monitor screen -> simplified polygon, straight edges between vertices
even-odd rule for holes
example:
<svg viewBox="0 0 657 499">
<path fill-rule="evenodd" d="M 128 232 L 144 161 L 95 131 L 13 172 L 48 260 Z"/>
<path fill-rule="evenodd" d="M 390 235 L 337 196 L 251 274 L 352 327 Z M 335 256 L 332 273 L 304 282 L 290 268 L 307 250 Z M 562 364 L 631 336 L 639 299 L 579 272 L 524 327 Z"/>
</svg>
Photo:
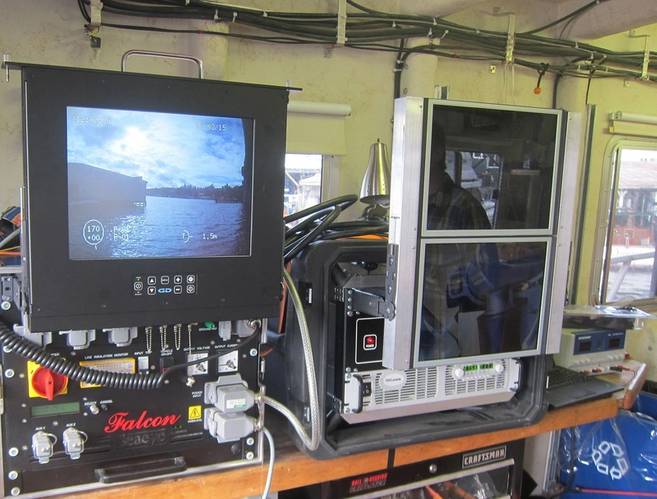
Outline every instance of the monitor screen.
<svg viewBox="0 0 657 499">
<path fill-rule="evenodd" d="M 252 172 L 254 120 L 235 117 L 192 115 L 145 111 L 67 106 L 67 147 L 69 259 L 77 260 L 233 257 L 251 255 Z"/>
<path fill-rule="evenodd" d="M 425 226 L 427 230 L 501 230 L 548 229 L 552 204 L 555 157 L 557 146 L 558 114 L 501 109 L 489 109 L 441 104 L 433 106 L 432 120 L 429 125 L 428 139 L 431 145 L 428 164 L 427 191 L 425 195 Z"/>
<path fill-rule="evenodd" d="M 466 242 L 429 242 L 424 245 L 421 293 L 418 309 L 419 333 L 417 356 L 420 362 L 536 349 L 540 324 L 548 246 L 546 240 L 500 241 Z"/>
</svg>

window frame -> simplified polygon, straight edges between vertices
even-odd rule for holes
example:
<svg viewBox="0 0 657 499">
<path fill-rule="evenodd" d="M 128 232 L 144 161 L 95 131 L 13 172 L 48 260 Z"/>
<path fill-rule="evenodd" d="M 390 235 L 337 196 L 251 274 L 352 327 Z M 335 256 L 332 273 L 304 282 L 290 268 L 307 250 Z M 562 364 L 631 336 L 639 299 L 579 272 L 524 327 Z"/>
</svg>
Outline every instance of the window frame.
<svg viewBox="0 0 657 499">
<path fill-rule="evenodd" d="M 591 296 L 595 297 L 597 303 L 610 305 L 622 303 L 626 304 L 627 300 L 607 301 L 607 293 L 611 262 L 611 245 L 613 238 L 613 231 L 616 224 L 616 208 L 618 204 L 618 189 L 621 165 L 620 160 L 622 151 L 626 149 L 635 150 L 651 150 L 657 152 L 657 139 L 643 139 L 634 137 L 622 136 L 609 141 L 604 154 L 602 182 L 600 192 L 600 196 L 597 227 L 595 239 L 596 248 L 594 256 L 594 267 L 591 276 Z M 635 299 L 629 302 L 633 305 L 657 309 L 657 295 L 652 297 Z"/>
</svg>

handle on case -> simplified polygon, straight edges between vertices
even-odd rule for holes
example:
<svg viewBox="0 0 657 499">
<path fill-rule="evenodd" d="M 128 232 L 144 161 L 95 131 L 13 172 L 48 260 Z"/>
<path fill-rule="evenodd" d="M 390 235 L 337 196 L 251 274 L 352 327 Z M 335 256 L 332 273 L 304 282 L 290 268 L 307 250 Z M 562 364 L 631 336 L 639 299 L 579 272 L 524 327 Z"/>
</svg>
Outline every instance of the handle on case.
<svg viewBox="0 0 657 499">
<path fill-rule="evenodd" d="M 183 60 L 194 62 L 198 68 L 198 76 L 200 79 L 204 79 L 203 65 L 203 61 L 200 59 L 192 56 L 180 54 L 145 50 L 128 50 L 122 55 L 121 62 L 121 71 L 125 73 L 128 58 L 131 56 L 137 56 L 168 59 Z"/>
</svg>

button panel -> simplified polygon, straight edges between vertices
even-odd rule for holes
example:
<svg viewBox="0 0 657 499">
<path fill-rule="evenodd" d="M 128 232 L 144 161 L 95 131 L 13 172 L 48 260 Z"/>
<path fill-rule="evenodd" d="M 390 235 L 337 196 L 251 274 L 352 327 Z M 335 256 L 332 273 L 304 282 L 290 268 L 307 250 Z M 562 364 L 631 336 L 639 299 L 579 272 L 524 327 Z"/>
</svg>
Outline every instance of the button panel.
<svg viewBox="0 0 657 499">
<path fill-rule="evenodd" d="M 133 295 L 138 297 L 145 296 L 176 295 L 192 295 L 197 293 L 198 286 L 196 274 L 188 273 L 190 274 L 170 274 L 139 276 L 135 276 L 131 284 Z"/>
</svg>

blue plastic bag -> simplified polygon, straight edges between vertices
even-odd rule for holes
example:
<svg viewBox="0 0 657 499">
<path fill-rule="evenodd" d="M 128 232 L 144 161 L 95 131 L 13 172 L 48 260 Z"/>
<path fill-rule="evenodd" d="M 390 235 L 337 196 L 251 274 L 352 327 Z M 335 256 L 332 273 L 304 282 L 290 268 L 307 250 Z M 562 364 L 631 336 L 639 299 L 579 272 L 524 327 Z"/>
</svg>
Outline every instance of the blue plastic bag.
<svg viewBox="0 0 657 499">
<path fill-rule="evenodd" d="M 632 411 L 621 411 L 616 418 L 564 430 L 561 434 L 559 453 L 560 482 L 571 492 L 579 492 L 587 497 L 657 497 L 657 396 L 642 393 Z"/>
</svg>

